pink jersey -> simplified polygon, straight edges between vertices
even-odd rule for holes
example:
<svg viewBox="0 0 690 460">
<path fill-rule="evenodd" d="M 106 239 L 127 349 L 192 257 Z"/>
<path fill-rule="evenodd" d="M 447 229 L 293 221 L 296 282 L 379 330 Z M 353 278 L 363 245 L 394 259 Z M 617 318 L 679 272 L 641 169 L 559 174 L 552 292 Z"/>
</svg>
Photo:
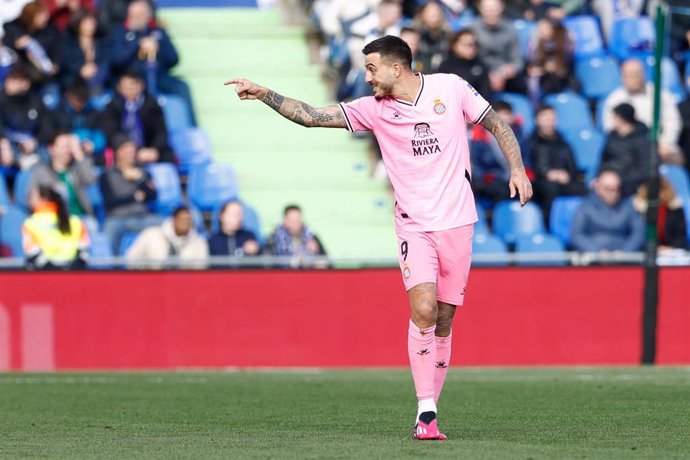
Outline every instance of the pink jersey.
<svg viewBox="0 0 690 460">
<path fill-rule="evenodd" d="M 340 104 L 350 131 L 372 131 L 379 143 L 388 175 L 393 186 L 396 200 L 396 225 L 407 230 L 420 231 L 440 231 L 477 222 L 476 208 L 470 182 L 470 159 L 467 135 L 467 122 L 478 124 L 490 109 L 490 105 L 469 83 L 455 75 L 447 74 L 419 75 L 421 79 L 420 89 L 413 103 L 390 98 L 378 100 L 372 96 Z"/>
</svg>

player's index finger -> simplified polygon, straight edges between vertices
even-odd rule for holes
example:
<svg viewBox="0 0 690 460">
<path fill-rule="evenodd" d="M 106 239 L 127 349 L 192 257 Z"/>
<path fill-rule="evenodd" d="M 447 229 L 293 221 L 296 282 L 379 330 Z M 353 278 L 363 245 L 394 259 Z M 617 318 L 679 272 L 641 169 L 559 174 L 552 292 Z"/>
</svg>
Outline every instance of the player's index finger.
<svg viewBox="0 0 690 460">
<path fill-rule="evenodd" d="M 233 84 L 242 85 L 244 80 L 237 78 L 233 79 L 225 80 L 224 85 L 229 85 Z"/>
</svg>

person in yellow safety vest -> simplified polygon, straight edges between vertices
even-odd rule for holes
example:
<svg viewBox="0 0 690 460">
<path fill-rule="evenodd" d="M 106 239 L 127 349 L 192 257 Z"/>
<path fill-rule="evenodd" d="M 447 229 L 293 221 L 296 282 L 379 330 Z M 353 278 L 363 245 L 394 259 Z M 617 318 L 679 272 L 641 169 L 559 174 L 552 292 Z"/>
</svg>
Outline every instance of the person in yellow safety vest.
<svg viewBox="0 0 690 460">
<path fill-rule="evenodd" d="M 48 186 L 39 186 L 31 190 L 31 202 L 34 211 L 32 215 L 26 219 L 23 225 L 23 244 L 28 269 L 61 269 L 65 270 L 85 268 L 87 252 L 90 243 L 88 233 L 83 223 L 78 217 L 69 215 L 65 202 L 60 194 Z"/>
</svg>

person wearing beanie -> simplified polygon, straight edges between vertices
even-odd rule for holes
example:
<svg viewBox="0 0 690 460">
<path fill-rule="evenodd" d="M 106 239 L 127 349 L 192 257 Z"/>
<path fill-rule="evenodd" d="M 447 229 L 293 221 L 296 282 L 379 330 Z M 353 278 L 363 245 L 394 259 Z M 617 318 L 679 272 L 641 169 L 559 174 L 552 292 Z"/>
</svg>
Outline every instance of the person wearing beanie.
<svg viewBox="0 0 690 460">
<path fill-rule="evenodd" d="M 635 193 L 638 187 L 644 182 L 648 175 L 649 163 L 650 142 L 648 138 L 648 129 L 644 124 L 637 120 L 635 108 L 627 103 L 621 103 L 612 109 L 612 131 L 608 134 L 602 158 L 601 170 L 612 170 L 617 172 L 621 178 L 621 192 L 623 196 L 629 196 Z"/>
</svg>

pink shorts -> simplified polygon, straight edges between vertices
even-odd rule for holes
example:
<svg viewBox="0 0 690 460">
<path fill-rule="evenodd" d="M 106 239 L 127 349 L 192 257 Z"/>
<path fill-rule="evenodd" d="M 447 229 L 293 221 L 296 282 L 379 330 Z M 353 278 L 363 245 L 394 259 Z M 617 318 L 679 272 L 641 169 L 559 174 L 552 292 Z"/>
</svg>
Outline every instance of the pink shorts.
<svg viewBox="0 0 690 460">
<path fill-rule="evenodd" d="M 408 231 L 397 229 L 399 261 L 405 287 L 408 291 L 412 288 L 422 283 L 435 283 L 437 287 L 437 300 L 452 305 L 463 305 L 471 262 L 473 231 L 473 224 L 441 231 L 425 232 Z"/>
</svg>

